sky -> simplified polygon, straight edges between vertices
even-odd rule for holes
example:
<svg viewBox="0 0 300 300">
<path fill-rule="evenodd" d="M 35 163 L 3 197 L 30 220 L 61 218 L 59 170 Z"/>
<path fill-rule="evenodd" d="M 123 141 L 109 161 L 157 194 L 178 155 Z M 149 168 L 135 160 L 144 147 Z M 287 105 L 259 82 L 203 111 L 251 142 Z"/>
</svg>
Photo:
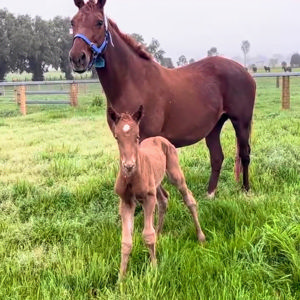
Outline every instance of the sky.
<svg viewBox="0 0 300 300">
<path fill-rule="evenodd" d="M 268 58 L 281 53 L 285 58 L 296 52 L 300 52 L 300 0 L 180 0 L 107 0 L 105 7 L 105 13 L 117 23 L 121 31 L 128 33 L 138 33 L 142 35 L 146 43 L 150 43 L 152 38 L 158 39 L 162 49 L 166 52 L 166 56 L 172 57 L 174 63 L 182 53 L 188 58 L 200 59 L 207 56 L 207 51 L 212 47 L 216 47 L 220 54 L 230 58 L 239 56 L 243 56 L 241 45 L 243 40 L 248 40 L 250 44 L 249 58 L 258 59 L 259 54 Z M 51 19 L 56 16 L 71 17 L 75 15 L 78 9 L 74 4 L 73 0 L 28 0 L 24 1 L 0 0 L 0 9 L 6 8 L 15 15 L 28 14 L 32 17 L 39 16 L 45 19 Z"/>
</svg>

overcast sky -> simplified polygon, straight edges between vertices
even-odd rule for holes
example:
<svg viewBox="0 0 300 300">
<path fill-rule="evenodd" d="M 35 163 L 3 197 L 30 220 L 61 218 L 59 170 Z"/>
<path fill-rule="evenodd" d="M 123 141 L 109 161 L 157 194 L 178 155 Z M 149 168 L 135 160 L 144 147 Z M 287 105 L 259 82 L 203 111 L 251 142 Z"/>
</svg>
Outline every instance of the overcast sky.
<svg viewBox="0 0 300 300">
<path fill-rule="evenodd" d="M 249 56 L 253 57 L 261 54 L 270 58 L 275 54 L 282 54 L 286 56 L 300 51 L 300 0 L 172 0 L 106 0 L 105 13 L 114 20 L 122 31 L 128 33 L 140 33 L 148 44 L 155 37 L 160 43 L 162 49 L 166 51 L 166 56 L 170 56 L 175 60 L 183 53 L 188 59 L 192 58 L 199 59 L 207 55 L 207 51 L 212 47 L 217 47 L 219 53 L 227 57 L 242 56 L 241 45 L 242 40 L 248 40 L 250 44 Z M 72 0 L 27 0 L 23 1 L 9 0 L 0 0 L 0 8 L 7 8 L 10 13 L 19 14 L 28 14 L 33 17 L 38 15 L 45 19 L 50 19 L 58 15 L 71 17 L 78 11 Z"/>
</svg>

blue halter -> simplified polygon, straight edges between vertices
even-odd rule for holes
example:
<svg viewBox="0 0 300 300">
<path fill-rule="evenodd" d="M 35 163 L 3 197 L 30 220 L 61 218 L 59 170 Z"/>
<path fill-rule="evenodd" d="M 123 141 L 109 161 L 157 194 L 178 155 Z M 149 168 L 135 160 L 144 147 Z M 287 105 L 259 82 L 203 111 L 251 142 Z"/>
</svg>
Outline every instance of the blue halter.
<svg viewBox="0 0 300 300">
<path fill-rule="evenodd" d="M 105 61 L 102 55 L 107 46 L 109 42 L 111 42 L 113 46 L 111 35 L 109 31 L 107 29 L 107 20 L 105 16 L 105 27 L 106 29 L 105 36 L 104 40 L 100 46 L 98 47 L 88 39 L 85 35 L 81 34 L 76 34 L 73 39 L 73 41 L 77 38 L 79 38 L 83 40 L 86 44 L 88 44 L 92 52 L 93 56 L 88 66 L 88 70 L 90 70 L 95 63 L 95 68 L 103 68 L 105 65 Z"/>
</svg>

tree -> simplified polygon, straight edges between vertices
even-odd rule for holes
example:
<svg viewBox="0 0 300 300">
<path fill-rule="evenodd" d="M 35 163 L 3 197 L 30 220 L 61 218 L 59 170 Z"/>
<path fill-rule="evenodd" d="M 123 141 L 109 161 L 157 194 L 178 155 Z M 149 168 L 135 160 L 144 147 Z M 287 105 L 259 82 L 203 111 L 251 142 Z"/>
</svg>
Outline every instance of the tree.
<svg viewBox="0 0 300 300">
<path fill-rule="evenodd" d="M 292 55 L 290 63 L 291 67 L 300 67 L 300 54 L 296 53 Z"/>
<path fill-rule="evenodd" d="M 153 38 L 150 44 L 146 47 L 147 51 L 151 53 L 156 60 L 157 60 L 161 65 L 163 60 L 165 52 L 164 50 L 160 49 L 160 44 L 158 40 Z"/>
<path fill-rule="evenodd" d="M 196 59 L 192 58 L 189 60 L 189 64 L 191 64 L 195 62 L 195 60 Z"/>
<path fill-rule="evenodd" d="M 72 80 L 73 78 L 71 66 L 69 60 L 69 51 L 72 45 L 73 40 L 71 35 L 69 33 L 69 28 L 70 20 L 69 18 L 55 17 L 50 23 L 50 29 L 53 31 L 52 34 L 55 37 L 51 44 L 51 50 L 56 57 L 57 57 L 57 61 L 54 61 L 55 64 L 54 67 L 60 67 L 61 71 L 65 73 L 66 80 Z"/>
<path fill-rule="evenodd" d="M 15 32 L 11 39 L 11 43 L 12 47 L 11 52 L 11 67 L 12 71 L 17 72 L 15 71 L 21 72 L 25 71 L 29 72 L 29 63 L 28 56 L 32 51 L 31 47 L 32 33 L 33 35 L 32 28 L 32 19 L 27 15 L 22 15 L 17 17 L 16 21 Z"/>
<path fill-rule="evenodd" d="M 185 56 L 186 55 L 182 55 L 178 58 L 177 65 L 180 66 L 184 66 L 188 64 L 187 60 Z"/>
<path fill-rule="evenodd" d="M 250 45 L 249 41 L 245 40 L 241 42 L 243 43 L 242 44 L 241 48 L 243 52 L 244 56 L 244 65 L 246 68 L 247 62 L 247 55 L 250 49 Z"/>
<path fill-rule="evenodd" d="M 172 68 L 170 69 L 174 68 L 174 66 L 171 58 L 169 57 L 164 57 L 162 60 L 162 66 L 169 68 Z"/>
<path fill-rule="evenodd" d="M 3 81 L 6 74 L 7 73 L 11 70 L 11 62 L 12 64 L 11 55 L 11 48 L 12 50 L 11 40 L 14 33 L 16 32 L 15 27 L 16 23 L 15 21 L 15 17 L 6 10 L 0 10 L 0 65 L 0 80 Z"/>
<path fill-rule="evenodd" d="M 30 51 L 28 54 L 28 62 L 29 68 L 28 66 L 29 71 L 33 73 L 32 81 L 40 81 L 44 80 L 44 73 L 46 69 L 49 65 L 57 65 L 57 57 L 53 52 L 53 48 L 51 48 L 51 40 L 56 38 L 50 35 L 49 34 L 50 28 L 48 23 L 40 18 L 41 17 L 37 17 L 32 21 L 31 37 L 28 41 L 30 46 Z"/>
<path fill-rule="evenodd" d="M 141 34 L 133 33 L 129 36 L 131 36 L 133 38 L 139 43 L 143 44 L 145 46 L 144 38 L 143 38 Z"/>
<path fill-rule="evenodd" d="M 211 57 L 209 56 L 217 56 L 218 54 L 217 48 L 215 47 L 210 47 L 212 48 L 208 50 L 207 55 L 207 56 Z"/>
</svg>

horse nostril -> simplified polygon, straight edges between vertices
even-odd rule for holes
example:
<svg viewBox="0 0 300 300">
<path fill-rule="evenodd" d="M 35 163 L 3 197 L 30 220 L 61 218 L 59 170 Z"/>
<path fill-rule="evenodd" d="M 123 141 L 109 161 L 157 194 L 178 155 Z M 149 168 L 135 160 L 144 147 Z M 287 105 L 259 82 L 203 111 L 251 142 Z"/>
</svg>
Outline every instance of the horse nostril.
<svg viewBox="0 0 300 300">
<path fill-rule="evenodd" d="M 84 52 L 83 52 L 80 58 L 80 59 L 81 62 L 85 62 L 86 58 L 86 56 Z"/>
</svg>

